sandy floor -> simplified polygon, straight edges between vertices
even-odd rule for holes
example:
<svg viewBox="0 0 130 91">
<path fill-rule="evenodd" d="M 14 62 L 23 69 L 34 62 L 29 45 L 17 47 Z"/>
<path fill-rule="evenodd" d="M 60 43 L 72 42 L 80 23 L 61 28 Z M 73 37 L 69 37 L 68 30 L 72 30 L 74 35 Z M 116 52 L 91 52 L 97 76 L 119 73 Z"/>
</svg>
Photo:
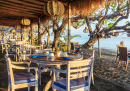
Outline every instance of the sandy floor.
<svg viewBox="0 0 130 91">
<path fill-rule="evenodd" d="M 118 68 L 117 69 L 118 62 L 116 62 L 116 51 L 107 49 L 103 49 L 100 51 L 102 51 L 100 59 L 98 56 L 98 52 L 96 50 L 95 54 L 95 58 L 94 69 L 94 73 L 100 77 L 106 79 L 122 86 L 130 90 L 130 63 L 127 69 L 127 71 L 125 71 L 125 63 L 123 62 L 121 62 L 121 66 Z M 94 49 L 97 50 L 97 48 Z"/>
<path fill-rule="evenodd" d="M 125 71 L 123 66 L 124 66 L 123 62 L 121 67 L 117 69 L 117 67 L 118 63 L 115 63 L 116 54 L 116 50 L 115 52 L 111 50 L 107 50 L 103 49 L 102 52 L 102 57 L 100 58 L 98 57 L 97 52 L 97 51 L 95 52 L 95 56 L 94 71 L 95 84 L 92 86 L 91 87 L 91 91 L 130 91 L 129 86 L 130 88 L 130 66 L 129 64 L 128 69 L 129 70 Z M 0 49 L 0 91 L 7 91 L 8 82 L 7 75 L 6 62 L 5 64 L 4 54 L 1 54 L 1 47 Z M 50 79 L 49 73 L 43 73 L 42 76 L 42 86 L 39 86 L 39 91 L 43 91 L 42 90 L 45 85 Z M 15 91 L 27 91 L 27 88 L 23 89 L 17 90 Z M 32 67 L 36 66 L 36 64 L 31 64 Z M 31 87 L 31 91 L 34 91 L 33 87 L 32 89 Z M 48 90 L 51 91 L 52 91 L 52 89 Z M 17 72 L 17 71 L 18 70 L 14 71 Z M 32 72 L 34 73 L 33 70 Z M 96 50 L 98 49 L 94 49 Z"/>
</svg>

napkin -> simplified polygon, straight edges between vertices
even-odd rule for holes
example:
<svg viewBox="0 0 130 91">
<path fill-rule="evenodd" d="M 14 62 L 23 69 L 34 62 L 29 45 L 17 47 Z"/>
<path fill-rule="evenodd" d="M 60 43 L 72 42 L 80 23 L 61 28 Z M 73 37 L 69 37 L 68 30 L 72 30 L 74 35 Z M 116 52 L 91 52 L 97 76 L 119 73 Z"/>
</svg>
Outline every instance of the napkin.
<svg viewBox="0 0 130 91">
<path fill-rule="evenodd" d="M 63 57 L 63 59 L 69 60 L 69 58 L 67 57 Z"/>
<path fill-rule="evenodd" d="M 70 54 L 78 54 L 75 52 L 73 53 L 67 53 Z"/>
<path fill-rule="evenodd" d="M 44 57 L 45 56 L 41 56 L 36 55 L 32 56 L 32 58 Z"/>
</svg>

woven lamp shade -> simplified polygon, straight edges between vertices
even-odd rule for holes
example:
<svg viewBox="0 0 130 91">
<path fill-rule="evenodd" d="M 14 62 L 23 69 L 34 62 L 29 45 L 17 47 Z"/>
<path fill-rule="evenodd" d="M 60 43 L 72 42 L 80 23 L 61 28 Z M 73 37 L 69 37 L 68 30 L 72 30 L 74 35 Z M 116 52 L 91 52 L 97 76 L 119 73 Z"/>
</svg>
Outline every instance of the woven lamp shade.
<svg viewBox="0 0 130 91">
<path fill-rule="evenodd" d="M 15 33 L 17 32 L 13 29 L 9 32 L 11 33 Z"/>
<path fill-rule="evenodd" d="M 21 24 L 24 25 L 30 25 L 30 20 L 25 18 L 21 20 Z"/>
<path fill-rule="evenodd" d="M 48 1 L 48 3 L 44 5 L 43 10 L 46 15 L 53 16 L 58 16 L 63 15 L 63 14 L 65 10 L 64 6 L 61 2 L 57 1 Z"/>
</svg>

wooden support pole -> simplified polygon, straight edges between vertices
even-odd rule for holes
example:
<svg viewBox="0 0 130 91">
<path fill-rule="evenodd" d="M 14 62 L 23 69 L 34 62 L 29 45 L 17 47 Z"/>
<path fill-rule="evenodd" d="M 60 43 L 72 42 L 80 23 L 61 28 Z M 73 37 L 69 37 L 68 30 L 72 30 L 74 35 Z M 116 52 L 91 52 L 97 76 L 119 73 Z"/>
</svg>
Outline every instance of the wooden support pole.
<svg viewBox="0 0 130 91">
<path fill-rule="evenodd" d="M 68 47 L 68 52 L 70 52 L 70 40 L 71 34 L 70 36 L 71 28 L 71 3 L 68 3 L 68 8 L 69 6 L 68 11 L 69 11 L 68 14 L 68 46 L 67 49 Z"/>
<path fill-rule="evenodd" d="M 29 41 L 33 46 L 33 30 L 32 26 L 33 28 L 32 24 L 30 24 L 30 28 L 29 37 Z"/>
<path fill-rule="evenodd" d="M 41 36 L 40 23 L 40 17 L 38 20 L 38 45 L 41 44 Z"/>
<path fill-rule="evenodd" d="M 22 36 L 23 38 L 22 33 L 24 26 L 22 24 L 21 29 L 21 33 L 20 31 L 21 37 L 21 42 L 22 40 Z"/>
<path fill-rule="evenodd" d="M 99 57 L 101 57 L 101 53 L 100 42 L 100 38 L 98 38 L 98 51 Z"/>
</svg>

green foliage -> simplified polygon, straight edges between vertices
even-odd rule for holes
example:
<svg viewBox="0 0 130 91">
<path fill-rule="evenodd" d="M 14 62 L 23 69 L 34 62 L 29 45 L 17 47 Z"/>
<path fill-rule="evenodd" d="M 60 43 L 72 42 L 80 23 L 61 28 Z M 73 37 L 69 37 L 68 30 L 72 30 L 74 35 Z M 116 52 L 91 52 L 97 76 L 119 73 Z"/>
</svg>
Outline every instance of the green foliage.
<svg viewBox="0 0 130 91">
<path fill-rule="evenodd" d="M 110 23 L 109 22 L 108 27 L 112 27 L 114 23 Z"/>
</svg>

